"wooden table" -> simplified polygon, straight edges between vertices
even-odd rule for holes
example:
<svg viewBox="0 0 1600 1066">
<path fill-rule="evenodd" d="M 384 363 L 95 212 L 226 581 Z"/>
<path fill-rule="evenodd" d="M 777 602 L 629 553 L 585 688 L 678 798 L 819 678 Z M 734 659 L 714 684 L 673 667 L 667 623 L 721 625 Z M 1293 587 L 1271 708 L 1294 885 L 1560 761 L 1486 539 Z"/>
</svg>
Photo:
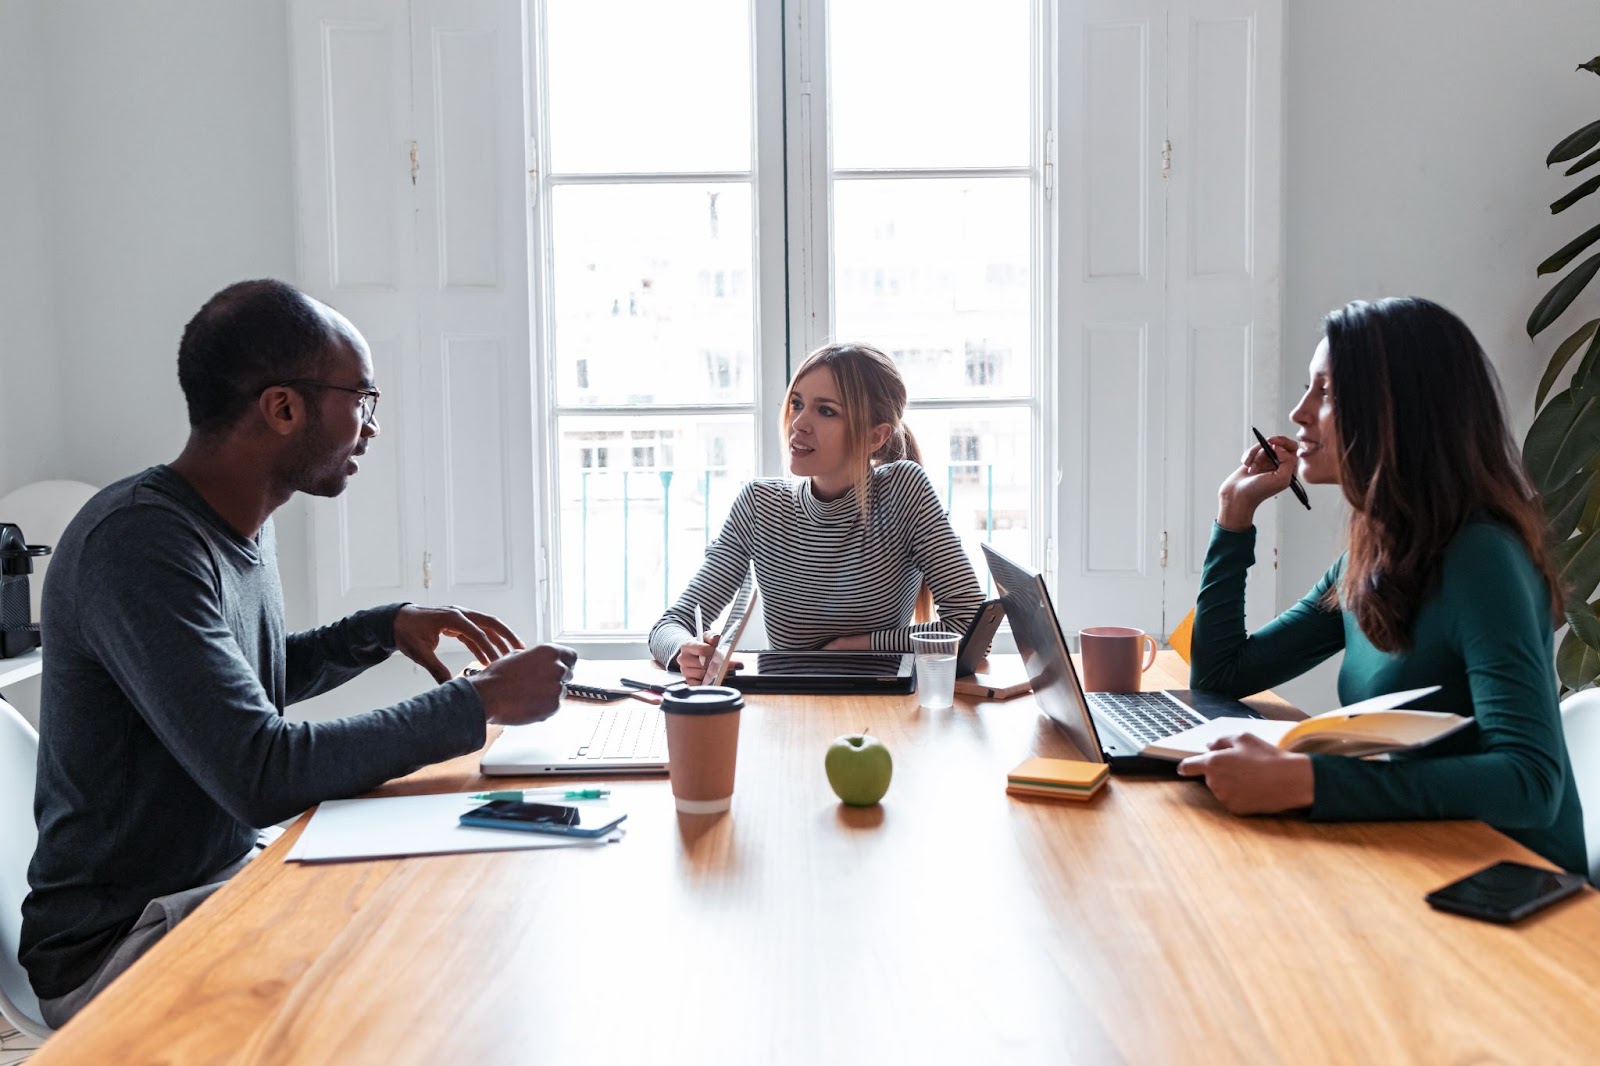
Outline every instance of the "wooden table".
<svg viewBox="0 0 1600 1066">
<path fill-rule="evenodd" d="M 1571 1062 L 1594 1058 L 1600 1039 L 1600 903 L 1592 890 L 1512 929 L 1430 911 L 1422 894 L 1496 859 L 1539 860 L 1479 822 L 1316 825 L 1297 818 L 1234 818 L 1197 783 L 1118 778 L 1090 804 L 1009 799 L 1004 773 L 1028 754 L 1073 754 L 1028 698 L 927 713 L 910 697 L 754 697 L 745 711 L 734 810 L 723 818 L 676 816 L 665 779 L 615 783 L 613 801 L 631 812 L 626 840 L 604 848 L 466 855 L 308 867 L 278 861 L 299 827 L 245 870 L 46 1045 L 33 1063 L 574 1063 L 645 1061 L 741 1063 L 1156 1062 Z M 869 726 L 896 756 L 893 787 L 879 809 L 846 809 L 834 801 L 821 766 L 830 739 Z M 464 791 L 484 786 L 473 755 L 390 784 L 384 793 Z M 1168 658 L 1147 676 L 1154 686 L 1181 683 Z"/>
</svg>

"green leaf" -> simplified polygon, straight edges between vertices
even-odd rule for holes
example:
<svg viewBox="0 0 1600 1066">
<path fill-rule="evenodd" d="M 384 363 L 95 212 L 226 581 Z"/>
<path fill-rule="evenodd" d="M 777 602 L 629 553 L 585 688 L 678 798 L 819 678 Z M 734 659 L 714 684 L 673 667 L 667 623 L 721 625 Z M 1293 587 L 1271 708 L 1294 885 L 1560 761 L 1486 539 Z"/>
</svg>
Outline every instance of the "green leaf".
<svg viewBox="0 0 1600 1066">
<path fill-rule="evenodd" d="M 1600 652 L 1584 644 L 1576 632 L 1569 630 L 1561 643 L 1556 656 L 1556 665 L 1559 680 L 1566 689 L 1576 690 L 1595 684 L 1600 678 Z"/>
<path fill-rule="evenodd" d="M 1577 297 L 1600 268 L 1600 254 L 1596 254 L 1585 261 L 1556 283 L 1540 301 L 1531 314 L 1526 325 L 1528 335 L 1532 338 L 1555 321 Z"/>
<path fill-rule="evenodd" d="M 1573 388 L 1580 391 L 1589 391 L 1595 368 L 1600 361 L 1600 335 L 1596 335 L 1574 372 L 1572 383 Z"/>
<path fill-rule="evenodd" d="M 1540 264 L 1537 270 L 1537 276 L 1543 276 L 1561 270 L 1586 248 L 1600 239 L 1600 225 L 1596 225 L 1563 247 Z"/>
<path fill-rule="evenodd" d="M 1574 590 L 1568 592 L 1564 605 L 1564 612 L 1566 619 L 1572 630 L 1584 644 L 1591 648 L 1600 650 L 1600 618 L 1597 618 L 1593 606 L 1587 602 L 1587 594 L 1579 594 Z"/>
<path fill-rule="evenodd" d="M 1588 151 L 1600 143 L 1600 121 L 1595 121 L 1581 128 L 1560 141 L 1550 152 L 1547 157 L 1547 166 L 1572 159 Z"/>
<path fill-rule="evenodd" d="M 1591 463 L 1586 476 L 1572 478 L 1569 482 L 1542 498 L 1546 519 L 1547 537 L 1552 545 L 1561 543 L 1571 537 L 1577 527 L 1591 497 L 1591 490 L 1597 481 L 1593 463 Z"/>
<path fill-rule="evenodd" d="M 1587 497 L 1576 527 L 1578 532 L 1583 533 L 1593 532 L 1600 529 L 1600 494 L 1591 492 Z M 1572 480 L 1579 481 L 1584 480 L 1580 477 Z"/>
<path fill-rule="evenodd" d="M 1600 160 L 1600 149 L 1596 149 L 1564 171 L 1564 176 L 1571 176 L 1587 168 Z"/>
<path fill-rule="evenodd" d="M 1584 324 L 1560 345 L 1551 358 L 1539 385 L 1534 406 L 1536 411 L 1542 406 L 1549 391 L 1572 356 L 1600 324 L 1600 319 L 1594 319 Z"/>
<path fill-rule="evenodd" d="M 1571 538 L 1555 546 L 1551 554 L 1551 560 L 1557 571 L 1562 587 L 1586 599 L 1600 584 L 1600 532 L 1591 531 Z"/>
<path fill-rule="evenodd" d="M 1537 416 L 1524 441 L 1524 462 L 1535 485 L 1541 493 L 1551 493 L 1582 472 L 1600 450 L 1600 397 L 1588 392 L 1568 389 L 1552 397 Z"/>
<path fill-rule="evenodd" d="M 1600 175 L 1596 175 L 1587 180 L 1550 205 L 1551 214 L 1558 214 L 1600 188 Z"/>
</svg>

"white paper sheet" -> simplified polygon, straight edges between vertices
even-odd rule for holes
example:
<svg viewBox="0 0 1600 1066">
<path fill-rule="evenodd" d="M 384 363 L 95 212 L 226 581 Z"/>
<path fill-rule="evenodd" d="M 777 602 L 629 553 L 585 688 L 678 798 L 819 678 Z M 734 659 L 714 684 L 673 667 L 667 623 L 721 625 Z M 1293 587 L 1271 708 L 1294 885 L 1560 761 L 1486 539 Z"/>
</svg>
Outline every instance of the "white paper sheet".
<svg viewBox="0 0 1600 1066">
<path fill-rule="evenodd" d="M 597 841 L 550 834 L 460 826 L 458 816 L 483 803 L 469 794 L 443 794 L 326 801 L 320 805 L 284 860 L 291 862 L 323 862 L 485 851 L 597 846 L 621 839 L 621 829 Z"/>
</svg>

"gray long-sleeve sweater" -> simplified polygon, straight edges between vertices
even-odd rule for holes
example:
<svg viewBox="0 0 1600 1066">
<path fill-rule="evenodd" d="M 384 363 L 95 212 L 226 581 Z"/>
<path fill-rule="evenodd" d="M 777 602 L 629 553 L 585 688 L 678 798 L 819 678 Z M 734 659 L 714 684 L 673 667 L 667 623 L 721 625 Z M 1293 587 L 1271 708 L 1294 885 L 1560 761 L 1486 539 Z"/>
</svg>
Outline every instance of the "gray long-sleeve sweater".
<svg viewBox="0 0 1600 1066">
<path fill-rule="evenodd" d="M 40 838 L 30 868 L 20 954 L 38 996 L 58 997 L 83 984 L 151 899 L 206 883 L 251 848 L 257 830 L 325 799 L 354 795 L 420 766 L 475 750 L 485 739 L 483 709 L 470 682 L 456 680 L 389 708 L 322 723 L 290 722 L 281 715 L 286 705 L 334 688 L 391 655 L 396 605 L 364 611 L 324 628 L 286 635 L 271 522 L 252 540 L 238 535 L 176 472 L 158 465 L 96 494 L 65 531 L 53 557 L 42 608 L 45 652 L 35 813 Z"/>
</svg>

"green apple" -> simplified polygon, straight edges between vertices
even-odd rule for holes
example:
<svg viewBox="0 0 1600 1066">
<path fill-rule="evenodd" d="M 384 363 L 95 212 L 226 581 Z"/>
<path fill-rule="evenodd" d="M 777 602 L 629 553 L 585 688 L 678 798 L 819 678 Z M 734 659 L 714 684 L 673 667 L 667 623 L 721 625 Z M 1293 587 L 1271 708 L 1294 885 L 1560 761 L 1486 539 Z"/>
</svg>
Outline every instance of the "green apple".
<svg viewBox="0 0 1600 1066">
<path fill-rule="evenodd" d="M 876 737 L 860 734 L 840 736 L 828 748 L 825 758 L 825 769 L 830 785 L 841 801 L 850 806 L 870 806 L 878 803 L 886 793 L 891 781 L 893 766 L 889 751 Z"/>
</svg>

